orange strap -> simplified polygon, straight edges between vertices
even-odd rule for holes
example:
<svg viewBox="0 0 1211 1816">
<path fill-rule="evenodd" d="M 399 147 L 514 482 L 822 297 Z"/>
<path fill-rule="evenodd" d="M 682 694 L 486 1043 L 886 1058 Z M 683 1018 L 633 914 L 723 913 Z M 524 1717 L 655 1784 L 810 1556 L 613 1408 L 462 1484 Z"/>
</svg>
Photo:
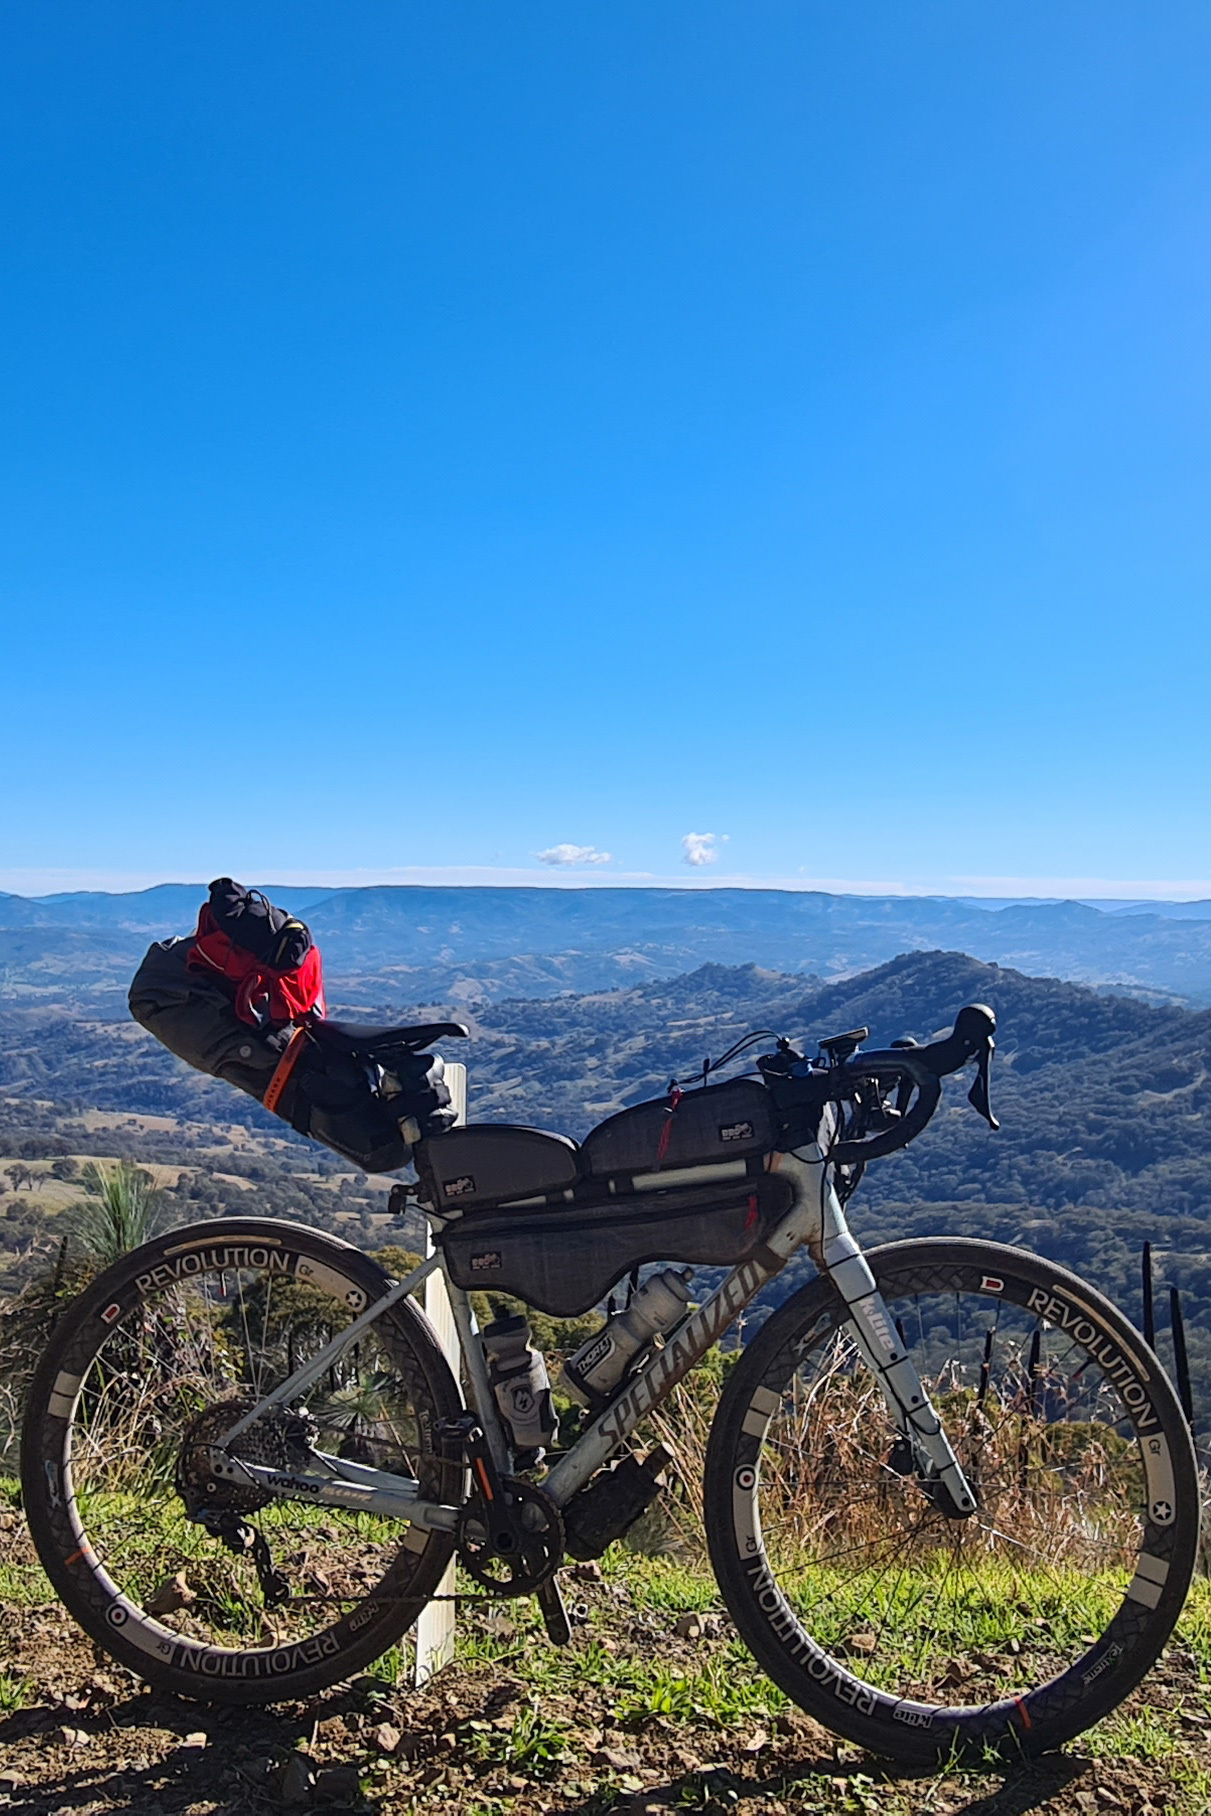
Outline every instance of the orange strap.
<svg viewBox="0 0 1211 1816">
<path fill-rule="evenodd" d="M 300 1024 L 295 1029 L 288 1044 L 270 1080 L 262 1101 L 266 1109 L 273 1113 L 277 1113 L 277 1106 L 292 1073 L 301 1056 L 306 1037 L 306 1028 Z"/>
</svg>

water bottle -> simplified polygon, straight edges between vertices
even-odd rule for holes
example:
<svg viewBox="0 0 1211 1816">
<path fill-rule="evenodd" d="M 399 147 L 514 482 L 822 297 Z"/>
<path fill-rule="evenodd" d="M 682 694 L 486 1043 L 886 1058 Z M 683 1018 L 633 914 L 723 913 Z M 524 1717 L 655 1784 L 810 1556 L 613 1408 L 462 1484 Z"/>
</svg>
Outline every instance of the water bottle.
<svg viewBox="0 0 1211 1816">
<path fill-rule="evenodd" d="M 569 1392 L 586 1406 L 593 1408 L 602 1405 L 625 1373 L 632 1359 L 658 1335 L 666 1335 L 682 1318 L 690 1300 L 689 1273 L 666 1269 L 650 1277 L 633 1295 L 626 1309 L 617 1313 L 563 1365 L 563 1381 Z"/>
<path fill-rule="evenodd" d="M 499 1409 L 518 1454 L 518 1467 L 528 1467 L 537 1462 L 556 1434 L 557 1419 L 544 1357 L 531 1347 L 529 1324 L 523 1315 L 500 1315 L 480 1333 L 488 1362 L 488 1375 Z"/>
</svg>

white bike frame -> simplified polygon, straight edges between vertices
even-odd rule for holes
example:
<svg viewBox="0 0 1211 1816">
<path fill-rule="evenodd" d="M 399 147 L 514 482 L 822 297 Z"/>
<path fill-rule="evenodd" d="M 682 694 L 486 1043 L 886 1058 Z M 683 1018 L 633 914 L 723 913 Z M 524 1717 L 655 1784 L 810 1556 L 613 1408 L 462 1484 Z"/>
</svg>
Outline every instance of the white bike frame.
<svg viewBox="0 0 1211 1816">
<path fill-rule="evenodd" d="M 773 1154 L 768 1164 L 794 1184 L 794 1203 L 757 1256 L 737 1264 L 700 1306 L 689 1313 L 550 1471 L 540 1488 L 558 1507 L 566 1506 L 727 1330 L 738 1315 L 804 1244 L 845 1302 L 851 1339 L 878 1383 L 893 1423 L 908 1441 L 921 1474 L 943 1485 L 960 1515 L 975 1512 L 975 1498 L 844 1215 L 826 1155 L 815 1145 Z M 405 1520 L 424 1529 L 454 1532 L 461 1509 L 421 1499 L 418 1481 L 314 1451 L 304 1472 L 280 1470 L 231 1456 L 229 1444 L 275 1407 L 298 1399 L 366 1329 L 443 1264 L 439 1239 L 447 1221 L 420 1205 L 434 1229 L 437 1250 L 238 1421 L 211 1452 L 215 1477 L 245 1485 L 257 1484 L 280 1498 L 356 1509 Z M 469 1296 L 446 1278 L 475 1412 L 498 1470 L 507 1475 L 512 1463 L 510 1440 L 497 1407 Z M 662 1181 L 675 1186 L 678 1174 L 669 1171 Z"/>
</svg>

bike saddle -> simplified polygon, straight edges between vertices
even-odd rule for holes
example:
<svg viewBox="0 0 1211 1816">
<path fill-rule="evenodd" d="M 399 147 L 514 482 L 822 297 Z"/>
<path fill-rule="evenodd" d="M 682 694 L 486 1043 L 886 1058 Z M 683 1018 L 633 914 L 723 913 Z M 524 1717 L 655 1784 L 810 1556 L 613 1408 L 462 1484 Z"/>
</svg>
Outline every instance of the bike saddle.
<svg viewBox="0 0 1211 1816">
<path fill-rule="evenodd" d="M 470 1032 L 465 1025 L 452 1022 L 440 1022 L 410 1026 L 380 1026 L 322 1020 L 313 1024 L 311 1028 L 312 1037 L 321 1044 L 343 1053 L 366 1052 L 375 1048 L 405 1046 L 413 1050 L 423 1049 L 441 1037 L 465 1037 Z"/>
</svg>

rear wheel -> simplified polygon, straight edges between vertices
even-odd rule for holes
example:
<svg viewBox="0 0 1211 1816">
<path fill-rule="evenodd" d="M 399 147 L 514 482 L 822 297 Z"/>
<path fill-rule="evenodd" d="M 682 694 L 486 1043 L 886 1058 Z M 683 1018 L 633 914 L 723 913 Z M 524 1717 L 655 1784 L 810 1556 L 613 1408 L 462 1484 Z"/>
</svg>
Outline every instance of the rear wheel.
<svg viewBox="0 0 1211 1816">
<path fill-rule="evenodd" d="M 388 1289 L 387 1276 L 366 1255 L 322 1233 L 274 1220 L 232 1219 L 171 1232 L 114 1265 L 64 1312 L 34 1380 L 23 1436 L 23 1497 L 32 1536 L 50 1580 L 81 1627 L 125 1665 L 174 1694 L 245 1704 L 304 1696 L 362 1669 L 401 1637 L 434 1592 L 453 1548 L 453 1538 L 346 1508 L 290 1502 L 204 1480 L 204 1447 Z M 305 1444 L 419 1481 L 423 1498 L 458 1503 L 462 1465 L 437 1428 L 461 1410 L 457 1386 L 425 1318 L 405 1299 L 373 1325 L 303 1397 L 234 1441 L 233 1454 L 288 1469 Z M 218 1508 L 224 1534 L 216 1537 L 188 1513 L 190 1495 Z"/>
<path fill-rule="evenodd" d="M 812 1282 L 769 1318 L 731 1375 L 712 1428 L 705 1483 L 707 1529 L 716 1575 L 738 1628 L 760 1663 L 796 1703 L 831 1728 L 880 1753 L 915 1762 L 985 1748 L 1032 1753 L 1057 1746 L 1108 1713 L 1141 1680 L 1168 1638 L 1186 1596 L 1197 1553 L 1200 1506 L 1193 1442 L 1161 1364 L 1122 1316 L 1088 1285 L 1055 1265 L 1002 1245 L 943 1239 L 888 1246 L 867 1255 L 882 1295 L 978 1497 L 978 1512 L 970 1518 L 949 1518 L 922 1481 L 850 1336 L 843 1303 L 826 1279 Z"/>
</svg>

